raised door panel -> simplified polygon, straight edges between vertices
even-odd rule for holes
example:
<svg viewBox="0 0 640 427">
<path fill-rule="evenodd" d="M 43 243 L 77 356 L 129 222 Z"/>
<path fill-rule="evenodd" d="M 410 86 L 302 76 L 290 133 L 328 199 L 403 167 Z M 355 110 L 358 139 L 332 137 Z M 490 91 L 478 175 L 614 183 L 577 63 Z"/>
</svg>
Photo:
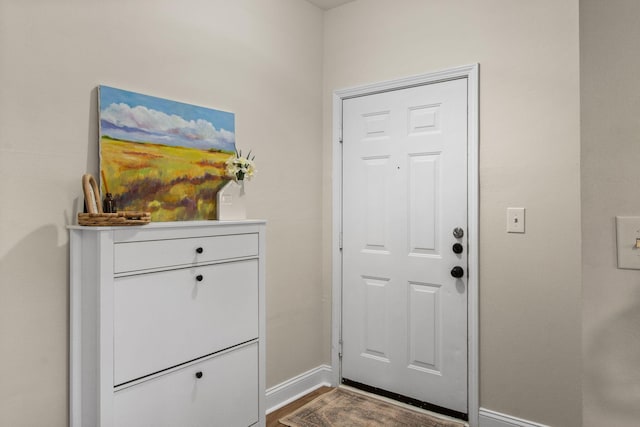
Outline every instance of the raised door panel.
<svg viewBox="0 0 640 427">
<path fill-rule="evenodd" d="M 439 182 L 439 156 L 434 154 L 409 155 L 408 194 L 408 223 L 409 255 L 437 255 L 439 251 L 439 227 L 438 223 L 440 210 L 439 197 L 440 193 Z"/>
<path fill-rule="evenodd" d="M 389 352 L 389 343 L 387 338 L 388 324 L 389 319 L 388 306 L 389 280 L 381 278 L 363 277 L 365 301 L 365 306 L 363 324 L 364 328 L 362 336 L 363 336 L 362 356 L 374 359 L 379 361 L 388 362 Z"/>
<path fill-rule="evenodd" d="M 409 356 L 409 369 L 439 371 L 440 345 L 440 327 L 439 286 L 421 283 L 409 283 L 408 296 L 408 308 L 409 332 L 408 336 Z"/>
<path fill-rule="evenodd" d="M 252 425 L 258 421 L 258 356 L 257 343 L 223 354 L 210 358 L 201 362 L 116 392 L 114 398 L 114 426 L 123 427 L 174 427 L 178 426 L 193 427 L 228 426 L 240 427 Z"/>
<path fill-rule="evenodd" d="M 258 260 L 253 259 L 220 264 L 117 278 L 114 285 L 114 385 L 119 385 L 239 344 L 258 337 L 259 319 L 258 296 Z"/>
</svg>

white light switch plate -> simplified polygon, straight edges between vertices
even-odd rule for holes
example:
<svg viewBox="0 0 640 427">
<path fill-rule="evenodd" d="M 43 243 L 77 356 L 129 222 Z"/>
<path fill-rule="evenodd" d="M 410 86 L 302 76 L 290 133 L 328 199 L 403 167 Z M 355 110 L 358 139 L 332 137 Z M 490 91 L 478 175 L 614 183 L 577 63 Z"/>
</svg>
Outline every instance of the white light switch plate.
<svg viewBox="0 0 640 427">
<path fill-rule="evenodd" d="M 525 208 L 521 208 L 509 207 L 507 210 L 507 233 L 525 233 Z"/>
<path fill-rule="evenodd" d="M 617 246 L 617 267 L 623 269 L 640 269 L 640 244 L 640 229 L 640 217 L 616 216 Z"/>
</svg>

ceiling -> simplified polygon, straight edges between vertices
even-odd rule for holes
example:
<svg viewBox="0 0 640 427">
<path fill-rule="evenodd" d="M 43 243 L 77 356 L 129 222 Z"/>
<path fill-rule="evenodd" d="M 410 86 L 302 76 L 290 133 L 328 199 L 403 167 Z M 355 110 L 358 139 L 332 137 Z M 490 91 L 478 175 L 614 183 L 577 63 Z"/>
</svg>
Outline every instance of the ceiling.
<svg viewBox="0 0 640 427">
<path fill-rule="evenodd" d="M 328 10 L 339 6 L 350 2 L 355 0 L 307 0 L 311 3 L 315 5 L 324 10 Z"/>
</svg>

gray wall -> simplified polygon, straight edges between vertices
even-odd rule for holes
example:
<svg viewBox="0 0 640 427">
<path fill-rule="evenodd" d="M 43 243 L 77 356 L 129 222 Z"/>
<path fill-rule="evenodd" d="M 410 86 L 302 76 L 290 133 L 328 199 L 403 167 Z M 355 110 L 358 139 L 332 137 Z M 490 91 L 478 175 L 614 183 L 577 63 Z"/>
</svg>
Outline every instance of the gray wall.
<svg viewBox="0 0 640 427">
<path fill-rule="evenodd" d="M 267 382 L 269 387 L 324 363 L 325 343 L 320 339 L 323 324 L 320 278 L 321 203 L 321 170 L 322 10 L 302 0 L 192 0 L 172 1 L 0 0 L 0 265 L 0 426 L 67 426 L 68 300 L 68 238 L 65 226 L 73 221 L 74 202 L 81 196 L 80 178 L 86 171 L 98 176 L 97 110 L 96 86 L 102 84 L 190 103 L 236 112 L 237 146 L 255 151 L 258 174 L 246 187 L 250 199 L 249 216 L 268 219 L 267 246 Z"/>
<path fill-rule="evenodd" d="M 616 248 L 615 215 L 640 216 L 640 82 L 640 58 L 638 44 L 640 37 L 640 3 L 635 0 L 581 0 L 580 5 L 582 177 L 583 325 L 583 383 L 584 427 L 612 426 L 621 427 L 638 425 L 640 416 L 640 270 L 621 270 L 616 268 Z"/>
</svg>

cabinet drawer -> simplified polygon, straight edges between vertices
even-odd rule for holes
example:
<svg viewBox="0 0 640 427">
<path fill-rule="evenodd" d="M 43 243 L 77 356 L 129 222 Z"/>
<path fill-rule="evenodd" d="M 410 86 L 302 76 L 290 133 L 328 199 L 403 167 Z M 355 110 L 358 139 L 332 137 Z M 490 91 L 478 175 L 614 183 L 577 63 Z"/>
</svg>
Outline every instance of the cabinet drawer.
<svg viewBox="0 0 640 427">
<path fill-rule="evenodd" d="M 116 392 L 114 398 L 114 426 L 123 427 L 173 427 L 180 426 L 199 427 L 222 426 L 248 426 L 258 421 L 258 357 L 257 344 L 253 344 L 206 360 L 201 362 Z M 200 379 L 196 377 L 197 372 L 203 373 Z"/>
<path fill-rule="evenodd" d="M 201 357 L 258 337 L 258 261 L 254 259 L 211 265 L 122 277 L 115 280 L 114 287 L 114 385 L 118 385 Z"/>
<path fill-rule="evenodd" d="M 248 234 L 229 235 L 163 240 L 115 243 L 114 248 L 114 272 L 119 273 L 178 266 L 244 257 L 258 256 L 258 233 L 250 233 Z"/>
</svg>

